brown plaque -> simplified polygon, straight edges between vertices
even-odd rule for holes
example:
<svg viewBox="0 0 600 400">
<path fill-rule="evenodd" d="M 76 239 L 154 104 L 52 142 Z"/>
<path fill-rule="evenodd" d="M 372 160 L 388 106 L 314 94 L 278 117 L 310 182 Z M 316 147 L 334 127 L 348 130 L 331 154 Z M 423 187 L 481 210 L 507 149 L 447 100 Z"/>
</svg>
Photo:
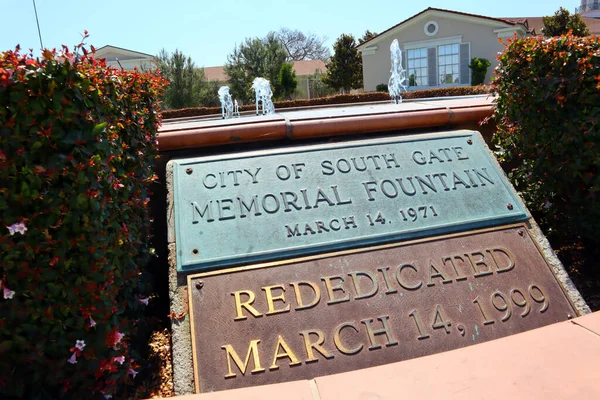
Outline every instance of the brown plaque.
<svg viewBox="0 0 600 400">
<path fill-rule="evenodd" d="M 192 324 L 193 353 L 197 392 L 206 392 L 305 379 L 419 357 L 475 344 L 565 320 L 577 313 L 524 225 L 505 227 L 348 251 L 193 275 L 188 278 Z"/>
</svg>

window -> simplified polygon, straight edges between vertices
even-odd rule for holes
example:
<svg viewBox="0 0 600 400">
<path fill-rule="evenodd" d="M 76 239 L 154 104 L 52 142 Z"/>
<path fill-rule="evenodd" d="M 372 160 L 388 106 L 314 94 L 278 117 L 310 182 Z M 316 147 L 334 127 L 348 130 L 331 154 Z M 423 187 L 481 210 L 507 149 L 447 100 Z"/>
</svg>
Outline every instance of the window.
<svg viewBox="0 0 600 400">
<path fill-rule="evenodd" d="M 459 44 L 450 44 L 448 45 L 444 45 L 438 46 L 438 68 L 439 84 L 445 84 L 460 83 L 459 52 Z"/>
<path fill-rule="evenodd" d="M 407 50 L 408 72 L 408 82 L 409 86 L 428 86 L 428 75 L 427 48 L 420 48 L 418 49 L 413 49 Z"/>
<path fill-rule="evenodd" d="M 439 27 L 438 23 L 434 21 L 430 21 L 425 24 L 424 29 L 424 33 L 428 36 L 434 36 L 438 33 Z"/>
</svg>

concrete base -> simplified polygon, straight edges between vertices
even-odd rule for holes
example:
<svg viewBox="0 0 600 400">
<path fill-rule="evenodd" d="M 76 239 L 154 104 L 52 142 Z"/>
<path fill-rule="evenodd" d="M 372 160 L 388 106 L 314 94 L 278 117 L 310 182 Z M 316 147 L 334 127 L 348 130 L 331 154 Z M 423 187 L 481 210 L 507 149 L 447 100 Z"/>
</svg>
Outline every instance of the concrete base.
<svg viewBox="0 0 600 400">
<path fill-rule="evenodd" d="M 194 373 L 192 353 L 192 344 L 190 326 L 189 304 L 186 278 L 184 274 L 178 275 L 177 270 L 174 222 L 173 194 L 169 189 L 167 197 L 167 211 L 169 262 L 169 289 L 171 316 L 172 340 L 172 351 L 174 390 L 176 395 L 194 393 Z M 167 188 L 173 188 L 173 170 L 171 162 L 168 162 L 166 171 Z"/>
</svg>

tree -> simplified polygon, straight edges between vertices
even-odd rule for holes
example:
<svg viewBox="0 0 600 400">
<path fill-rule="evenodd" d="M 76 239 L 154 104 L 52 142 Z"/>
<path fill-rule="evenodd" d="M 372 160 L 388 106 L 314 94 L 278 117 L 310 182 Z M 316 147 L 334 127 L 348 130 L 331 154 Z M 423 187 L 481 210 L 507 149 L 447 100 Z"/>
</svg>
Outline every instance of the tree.
<svg viewBox="0 0 600 400">
<path fill-rule="evenodd" d="M 163 48 L 156 58 L 158 68 L 160 72 L 170 83 L 166 88 L 163 100 L 167 107 L 173 109 L 177 109 L 202 105 L 204 101 L 210 100 L 210 93 L 208 93 L 208 85 L 205 79 L 203 68 L 196 68 L 192 60 L 177 49 L 171 55 Z"/>
<path fill-rule="evenodd" d="M 205 81 L 202 87 L 200 94 L 200 100 L 199 102 L 201 106 L 209 107 L 220 106 L 221 104 L 218 95 L 218 91 L 221 85 L 218 81 L 215 80 L 211 81 Z"/>
<path fill-rule="evenodd" d="M 467 66 L 472 70 L 471 77 L 471 86 L 481 85 L 484 83 L 488 68 L 491 66 L 491 62 L 484 58 L 473 57 L 470 64 Z"/>
<path fill-rule="evenodd" d="M 309 86 L 307 95 L 310 98 L 314 98 L 330 96 L 335 94 L 336 90 L 327 85 L 322 79 L 323 75 L 320 70 L 316 70 L 313 75 L 308 76 L 308 86 Z"/>
<path fill-rule="evenodd" d="M 294 70 L 293 72 L 293 67 L 291 63 L 284 63 L 281 68 L 279 76 L 279 84 L 281 87 L 283 94 L 284 98 L 290 99 L 298 84 Z"/>
<path fill-rule="evenodd" d="M 379 35 L 375 32 L 371 32 L 370 30 L 366 30 L 362 37 L 358 39 L 359 43 L 359 45 Z"/>
<path fill-rule="evenodd" d="M 279 30 L 276 35 L 288 54 L 288 61 L 313 60 L 321 60 L 327 63 L 331 55 L 330 51 L 324 44 L 328 38 L 324 37 L 320 37 L 312 33 L 306 35 L 302 32 L 298 30 L 293 30 L 284 27 Z"/>
<path fill-rule="evenodd" d="M 238 99 L 246 103 L 250 102 L 253 97 L 251 90 L 252 81 L 257 77 L 262 77 L 269 80 L 275 97 L 279 97 L 281 93 L 281 87 L 278 80 L 280 71 L 287 58 L 287 52 L 277 38 L 274 33 L 269 33 L 264 39 L 256 38 L 248 38 L 228 56 L 228 60 L 225 66 L 225 72 L 229 78 L 230 90 L 234 98 Z"/>
<path fill-rule="evenodd" d="M 560 36 L 565 34 L 571 30 L 574 36 L 586 36 L 590 35 L 589 29 L 579 14 L 571 15 L 569 11 L 561 7 L 553 16 L 545 16 L 542 18 L 544 25 L 542 29 L 544 36 L 549 37 Z"/>
<path fill-rule="evenodd" d="M 361 88 L 363 84 L 362 67 L 362 59 L 356 48 L 356 41 L 352 35 L 342 34 L 336 41 L 334 45 L 334 54 L 327 66 L 327 72 L 322 80 L 328 85 L 337 90 L 341 90 L 346 93 L 353 89 Z"/>
</svg>

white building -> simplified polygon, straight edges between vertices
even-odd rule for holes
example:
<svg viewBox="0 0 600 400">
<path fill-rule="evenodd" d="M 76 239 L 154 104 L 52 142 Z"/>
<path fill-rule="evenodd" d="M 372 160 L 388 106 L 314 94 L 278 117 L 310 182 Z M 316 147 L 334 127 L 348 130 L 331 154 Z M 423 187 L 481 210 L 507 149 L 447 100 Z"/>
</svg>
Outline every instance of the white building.
<svg viewBox="0 0 600 400">
<path fill-rule="evenodd" d="M 136 68 L 139 70 L 151 70 L 157 67 L 156 66 L 155 57 L 152 55 L 108 45 L 106 45 L 96 50 L 95 55 L 95 59 L 106 59 L 107 64 L 111 67 L 128 70 L 132 70 Z"/>
</svg>

